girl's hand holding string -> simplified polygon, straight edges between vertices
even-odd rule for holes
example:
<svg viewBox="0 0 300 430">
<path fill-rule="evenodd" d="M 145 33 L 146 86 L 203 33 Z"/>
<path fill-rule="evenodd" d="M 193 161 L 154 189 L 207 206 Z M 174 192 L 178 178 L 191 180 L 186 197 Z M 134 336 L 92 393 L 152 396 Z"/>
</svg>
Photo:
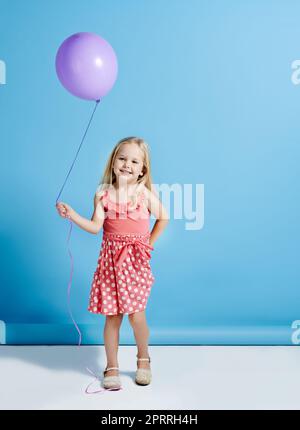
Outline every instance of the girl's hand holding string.
<svg viewBox="0 0 300 430">
<path fill-rule="evenodd" d="M 72 221 L 72 214 L 73 210 L 71 206 L 63 202 L 60 202 L 56 204 L 56 207 L 58 212 L 61 217 L 71 219 Z"/>
</svg>

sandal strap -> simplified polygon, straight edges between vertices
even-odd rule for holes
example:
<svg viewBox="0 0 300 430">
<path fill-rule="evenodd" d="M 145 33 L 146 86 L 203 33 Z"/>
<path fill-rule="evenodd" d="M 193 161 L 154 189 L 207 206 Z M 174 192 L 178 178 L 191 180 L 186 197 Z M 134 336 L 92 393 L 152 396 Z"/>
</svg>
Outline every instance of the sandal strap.
<svg viewBox="0 0 300 430">
<path fill-rule="evenodd" d="M 119 368 L 117 367 L 112 367 L 105 369 L 104 373 L 105 372 L 106 372 L 110 370 L 119 370 Z"/>
<path fill-rule="evenodd" d="M 137 361 L 148 361 L 150 363 L 151 361 L 150 357 L 148 358 L 138 358 Z"/>
</svg>

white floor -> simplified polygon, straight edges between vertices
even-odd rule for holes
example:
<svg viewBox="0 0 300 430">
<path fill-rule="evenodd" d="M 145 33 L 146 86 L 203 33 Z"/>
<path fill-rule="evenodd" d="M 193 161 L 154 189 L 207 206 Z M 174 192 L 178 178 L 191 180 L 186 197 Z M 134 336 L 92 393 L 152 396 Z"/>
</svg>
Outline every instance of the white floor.
<svg viewBox="0 0 300 430">
<path fill-rule="evenodd" d="M 139 386 L 134 383 L 134 377 L 136 365 L 136 346 L 120 346 L 119 351 L 120 374 L 124 388 L 119 391 L 106 391 L 96 394 L 85 394 L 85 389 L 95 378 L 86 370 L 86 366 L 101 376 L 105 365 L 105 351 L 103 346 L 14 346 L 0 345 L 0 409 L 44 410 L 63 409 L 127 410 L 132 409 L 150 410 L 157 409 L 161 410 L 182 409 L 193 410 L 214 409 L 300 409 L 299 387 L 300 379 L 300 348 L 284 346 L 150 346 L 149 350 L 151 358 L 152 382 L 149 386 Z M 102 389 L 96 379 L 90 390 Z"/>
</svg>

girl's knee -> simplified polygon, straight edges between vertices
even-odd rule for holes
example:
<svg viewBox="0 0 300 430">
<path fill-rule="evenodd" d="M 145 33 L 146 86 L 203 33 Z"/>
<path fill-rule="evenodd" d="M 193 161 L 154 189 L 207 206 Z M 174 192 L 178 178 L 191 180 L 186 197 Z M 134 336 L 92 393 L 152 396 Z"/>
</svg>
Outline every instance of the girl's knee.
<svg viewBox="0 0 300 430">
<path fill-rule="evenodd" d="M 141 311 L 143 312 L 136 312 L 128 315 L 128 318 L 131 324 L 133 324 L 144 321 L 145 319 L 145 311 Z"/>
<path fill-rule="evenodd" d="M 121 323 L 123 318 L 123 314 L 119 314 L 115 315 L 107 315 L 106 318 L 106 322 L 109 323 L 115 324 L 119 324 Z"/>
</svg>

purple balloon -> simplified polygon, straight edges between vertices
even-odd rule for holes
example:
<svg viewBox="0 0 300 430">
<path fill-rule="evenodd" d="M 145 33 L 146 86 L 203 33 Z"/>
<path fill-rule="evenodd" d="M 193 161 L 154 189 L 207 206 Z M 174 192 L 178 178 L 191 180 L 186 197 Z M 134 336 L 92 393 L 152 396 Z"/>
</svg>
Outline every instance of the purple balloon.
<svg viewBox="0 0 300 430">
<path fill-rule="evenodd" d="M 65 40 L 58 49 L 56 56 L 56 72 L 60 81 L 65 88 L 75 96 L 88 100 L 93 100 L 97 101 L 111 90 L 116 80 L 118 72 L 118 66 L 116 54 L 111 46 L 107 41 L 96 34 L 87 32 L 81 32 L 72 35 Z"/>
</svg>

